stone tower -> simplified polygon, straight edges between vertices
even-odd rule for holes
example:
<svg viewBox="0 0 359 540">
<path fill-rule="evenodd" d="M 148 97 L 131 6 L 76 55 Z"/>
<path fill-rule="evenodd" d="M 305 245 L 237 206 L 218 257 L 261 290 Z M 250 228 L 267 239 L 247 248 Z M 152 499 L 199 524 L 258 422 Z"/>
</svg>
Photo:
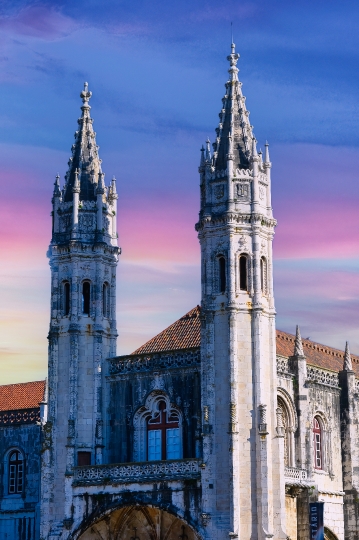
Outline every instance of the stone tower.
<svg viewBox="0 0 359 540">
<path fill-rule="evenodd" d="M 116 355 L 116 267 L 120 251 L 118 247 L 116 225 L 117 196 L 115 178 L 109 186 L 105 185 L 89 104 L 91 94 L 86 83 L 80 95 L 83 103 L 70 159 L 63 190 L 57 176 L 52 200 L 53 212 L 52 238 L 48 253 L 51 270 L 51 312 L 49 336 L 48 417 L 45 426 L 42 458 L 41 513 L 41 538 L 58 538 L 64 526 L 70 528 L 73 519 L 72 494 L 72 467 L 78 465 L 101 464 L 103 459 L 104 437 L 104 373 L 105 359 Z"/>
<path fill-rule="evenodd" d="M 272 261 L 272 243 L 276 222 L 272 217 L 270 167 L 268 144 L 266 143 L 264 159 L 256 143 L 238 76 L 237 62 L 239 57 L 232 43 L 229 75 L 212 153 L 209 139 L 202 151 L 199 170 L 200 174 L 201 204 L 197 228 L 201 249 L 202 293 L 202 319 L 201 342 L 203 433 L 202 504 L 204 514 L 210 516 L 208 533 L 210 538 L 238 538 L 243 539 L 286 538 L 285 523 L 284 477 L 280 465 L 283 448 L 283 439 L 277 415 L 276 390 L 275 311 L 273 292 Z"/>
</svg>

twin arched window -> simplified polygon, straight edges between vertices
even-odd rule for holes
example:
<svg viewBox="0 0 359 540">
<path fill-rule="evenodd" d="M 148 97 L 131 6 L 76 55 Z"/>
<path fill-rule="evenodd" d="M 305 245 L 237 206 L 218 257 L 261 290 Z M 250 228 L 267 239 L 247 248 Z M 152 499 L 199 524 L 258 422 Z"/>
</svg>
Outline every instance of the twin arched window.
<svg viewBox="0 0 359 540">
<path fill-rule="evenodd" d="M 322 426 L 320 418 L 316 416 L 313 420 L 313 439 L 314 461 L 314 467 L 317 469 L 323 469 L 323 433 Z"/>
<path fill-rule="evenodd" d="M 21 494 L 23 490 L 24 468 L 24 461 L 23 454 L 18 450 L 14 450 L 10 452 L 8 459 L 8 495 L 17 494 Z"/>
</svg>

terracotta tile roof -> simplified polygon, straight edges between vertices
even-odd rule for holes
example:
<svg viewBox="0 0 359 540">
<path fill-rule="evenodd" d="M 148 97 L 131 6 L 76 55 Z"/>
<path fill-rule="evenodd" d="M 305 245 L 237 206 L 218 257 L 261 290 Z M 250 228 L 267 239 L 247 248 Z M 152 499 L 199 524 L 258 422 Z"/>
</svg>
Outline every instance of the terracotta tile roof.
<svg viewBox="0 0 359 540">
<path fill-rule="evenodd" d="M 20 383 L 0 386 L 0 411 L 18 410 L 25 409 L 37 408 L 42 400 L 44 395 L 45 385 L 45 380 L 25 383 Z"/>
<path fill-rule="evenodd" d="M 307 360 L 307 363 L 319 367 L 335 371 L 339 371 L 342 370 L 344 361 L 344 352 L 334 348 L 308 340 L 302 339 L 303 346 L 303 350 Z M 276 342 L 277 354 L 286 357 L 293 355 L 295 336 L 291 334 L 278 330 Z M 351 354 L 353 369 L 358 377 L 359 375 L 359 357 Z"/>
<path fill-rule="evenodd" d="M 150 353 L 182 349 L 200 346 L 200 307 L 197 306 L 166 329 L 139 348 L 131 354 Z M 303 339 L 303 347 L 307 360 L 308 364 L 338 372 L 343 368 L 344 356 L 344 352 L 312 341 Z M 295 336 L 277 329 L 276 347 L 278 355 L 288 357 L 293 355 Z M 359 378 L 359 357 L 351 354 L 353 366 L 353 369 Z"/>
<path fill-rule="evenodd" d="M 132 354 L 150 353 L 163 351 L 174 350 L 196 347 L 200 347 L 200 307 L 198 305 L 174 323 L 136 350 Z"/>
</svg>

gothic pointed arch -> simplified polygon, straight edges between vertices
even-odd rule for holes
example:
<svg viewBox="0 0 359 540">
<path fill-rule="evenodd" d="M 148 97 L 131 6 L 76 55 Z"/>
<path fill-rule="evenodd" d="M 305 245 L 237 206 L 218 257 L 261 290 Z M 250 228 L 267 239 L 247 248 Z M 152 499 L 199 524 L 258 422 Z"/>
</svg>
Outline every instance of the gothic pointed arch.
<svg viewBox="0 0 359 540">
<path fill-rule="evenodd" d="M 278 388 L 277 402 L 278 408 L 278 412 L 277 416 L 278 420 L 278 424 L 281 423 L 280 430 L 281 428 L 284 444 L 284 467 L 296 467 L 295 458 L 295 451 L 294 434 L 298 426 L 297 416 L 294 404 L 289 394 L 283 388 Z"/>
</svg>

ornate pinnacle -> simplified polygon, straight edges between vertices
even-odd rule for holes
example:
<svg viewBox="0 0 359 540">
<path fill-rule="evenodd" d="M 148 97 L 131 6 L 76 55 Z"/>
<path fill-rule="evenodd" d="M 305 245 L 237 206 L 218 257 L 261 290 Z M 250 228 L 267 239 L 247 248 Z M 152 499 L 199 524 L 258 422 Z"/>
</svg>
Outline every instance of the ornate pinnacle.
<svg viewBox="0 0 359 540">
<path fill-rule="evenodd" d="M 207 138 L 206 143 L 206 150 L 205 155 L 206 161 L 210 161 L 211 159 L 210 144 L 210 140 L 211 139 Z"/>
<path fill-rule="evenodd" d="M 99 177 L 98 184 L 96 192 L 98 194 L 103 194 L 105 190 L 104 179 L 105 174 L 103 172 L 99 172 Z"/>
<path fill-rule="evenodd" d="M 202 146 L 200 150 L 201 151 L 200 166 L 200 167 L 204 165 L 205 160 L 204 155 L 205 149 L 203 145 Z"/>
<path fill-rule="evenodd" d="M 75 179 L 72 190 L 73 193 L 80 193 L 80 189 L 79 172 L 80 172 L 79 169 L 75 169 L 74 173 L 75 175 Z"/>
<path fill-rule="evenodd" d="M 93 93 L 88 90 L 88 84 L 86 81 L 84 84 L 84 89 L 80 94 L 80 98 L 81 96 L 84 105 L 83 106 L 83 107 L 90 108 L 89 104 L 88 103 Z"/>
<path fill-rule="evenodd" d="M 54 189 L 53 196 L 55 197 L 59 197 L 61 196 L 60 183 L 60 177 L 57 173 L 54 185 Z"/>
<path fill-rule="evenodd" d="M 352 366 L 351 353 L 350 355 L 349 345 L 348 341 L 346 342 L 344 358 L 344 363 L 343 370 L 346 371 L 351 371 L 353 370 Z"/>
<path fill-rule="evenodd" d="M 297 324 L 296 329 L 296 333 L 294 351 L 294 356 L 304 356 L 303 346 L 302 344 L 302 340 L 299 327 Z"/>
<path fill-rule="evenodd" d="M 255 161 L 259 161 L 259 159 L 257 151 L 257 142 L 254 136 L 252 139 L 252 160 Z"/>
<path fill-rule="evenodd" d="M 269 145 L 267 141 L 266 140 L 265 147 L 265 163 L 268 164 L 270 163 L 269 150 Z"/>
</svg>

